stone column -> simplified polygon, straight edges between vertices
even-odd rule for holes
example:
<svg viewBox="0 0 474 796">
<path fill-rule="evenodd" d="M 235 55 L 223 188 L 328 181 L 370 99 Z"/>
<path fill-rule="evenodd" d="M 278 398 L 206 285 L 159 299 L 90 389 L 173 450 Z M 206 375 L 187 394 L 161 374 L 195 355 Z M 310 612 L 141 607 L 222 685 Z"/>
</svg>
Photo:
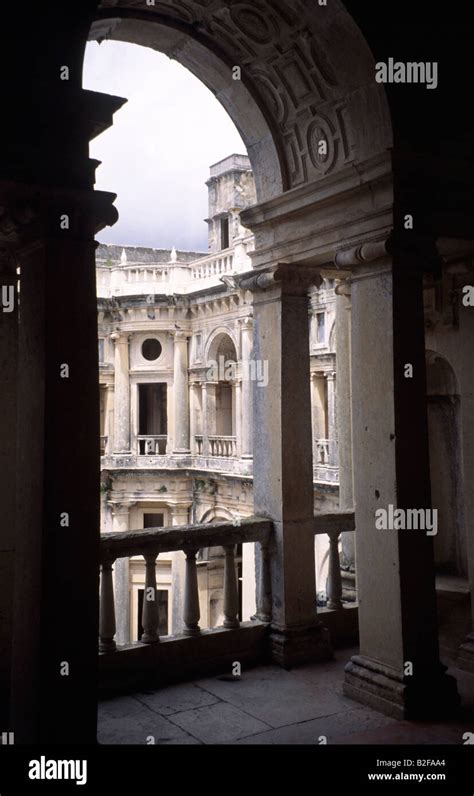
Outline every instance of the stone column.
<svg viewBox="0 0 474 796">
<path fill-rule="evenodd" d="M 352 444 L 352 399 L 351 376 L 351 317 L 350 280 L 341 280 L 336 287 L 336 356 L 337 378 L 336 406 L 338 433 L 339 494 L 339 507 L 341 511 L 351 511 L 354 505 L 353 490 Z M 341 535 L 342 553 L 342 562 L 344 566 L 355 566 L 355 533 L 346 533 Z"/>
<path fill-rule="evenodd" d="M 254 388 L 254 500 L 255 514 L 272 518 L 275 536 L 271 559 L 272 605 L 271 641 L 273 658 L 283 666 L 290 666 L 300 661 L 329 658 L 331 654 L 328 635 L 317 618 L 315 572 L 309 349 L 308 288 L 320 278 L 312 269 L 282 265 L 243 279 L 239 286 L 254 291 L 254 355 L 257 360 L 268 361 L 268 386 Z"/>
<path fill-rule="evenodd" d="M 196 382 L 191 382 L 189 386 L 189 406 L 190 428 L 190 451 L 194 456 L 197 452 L 197 447 L 195 438 L 197 433 L 197 413 L 198 409 L 197 404 L 197 390 L 198 386 Z"/>
<path fill-rule="evenodd" d="M 233 410 L 235 421 L 236 453 L 236 456 L 240 458 L 242 451 L 242 379 L 238 379 L 232 384 L 233 396 Z"/>
<path fill-rule="evenodd" d="M 130 558 L 121 558 L 116 560 L 113 567 L 115 602 L 116 630 L 116 640 L 117 644 L 126 644 L 131 642 L 130 629 Z M 129 512 L 132 504 L 111 503 L 112 513 L 112 531 L 116 533 L 121 532 L 126 532 L 130 531 Z"/>
<path fill-rule="evenodd" d="M 130 390 L 129 367 L 129 339 L 128 335 L 122 335 L 115 332 L 110 336 L 115 344 L 115 372 L 114 395 L 114 453 L 118 454 L 131 453 L 130 427 Z"/>
<path fill-rule="evenodd" d="M 315 372 L 311 374 L 311 398 L 312 420 L 313 452 L 313 463 L 315 466 L 318 462 L 318 453 L 316 443 L 316 439 L 326 438 L 326 420 L 325 397 L 324 389 L 325 383 L 323 374 L 319 372 Z"/>
<path fill-rule="evenodd" d="M 173 385 L 174 407 L 174 453 L 183 454 L 190 452 L 189 433 L 189 399 L 188 376 L 188 337 L 185 332 L 179 331 L 174 333 L 174 378 Z"/>
<path fill-rule="evenodd" d="M 18 327 L 17 261 L 12 252 L 2 251 L 0 255 L 0 370 L 2 380 L 0 422 L 0 489 L 2 512 L 2 520 L 0 531 L 0 722 L 5 731 L 10 728 L 9 714 L 11 663 L 11 647 L 13 623 L 15 555 L 16 461 L 17 406 Z"/>
<path fill-rule="evenodd" d="M 75 208 L 69 195 L 62 198 L 55 190 L 55 201 L 61 206 L 51 210 L 50 226 L 59 232 L 21 250 L 21 320 L 19 330 L 19 355 L 18 416 L 22 419 L 18 427 L 17 491 L 18 525 L 23 531 L 17 538 L 18 557 L 15 602 L 13 654 L 13 703 L 15 740 L 19 743 L 95 743 L 96 734 L 96 684 L 97 680 L 100 504 L 99 374 L 97 352 L 97 309 L 94 241 L 76 226 L 83 210 Z M 58 220 L 62 214 L 69 216 L 72 232 L 60 231 Z"/>
<path fill-rule="evenodd" d="M 215 435 L 216 431 L 216 391 L 217 383 L 205 382 L 202 385 L 202 410 L 203 432 L 203 456 L 210 456 L 210 449 L 209 436 Z"/>
<path fill-rule="evenodd" d="M 336 374 L 333 370 L 325 373 L 327 387 L 328 409 L 328 429 L 329 451 L 329 465 L 337 465 L 337 457 L 336 453 L 337 449 L 337 436 L 336 413 L 335 380 Z"/>
<path fill-rule="evenodd" d="M 113 384 L 108 384 L 107 387 L 106 412 L 106 433 L 108 437 L 107 444 L 107 456 L 114 450 L 114 401 L 115 397 Z"/>
<path fill-rule="evenodd" d="M 172 569 L 172 588 L 170 618 L 171 625 L 170 632 L 175 635 L 183 633 L 184 625 L 183 615 L 186 566 L 186 557 L 184 551 L 176 551 L 171 553 Z M 170 505 L 173 526 L 186 525 L 189 523 L 189 515 L 190 503 Z"/>
<path fill-rule="evenodd" d="M 253 454 L 253 404 L 254 384 L 251 380 L 252 369 L 250 365 L 252 359 L 253 337 L 253 319 L 250 317 L 243 320 L 241 325 L 242 341 L 242 368 L 243 372 L 242 389 L 241 450 L 241 458 L 251 458 Z"/>
<path fill-rule="evenodd" d="M 360 651 L 346 667 L 344 691 L 348 696 L 398 718 L 441 715 L 457 705 L 456 681 L 447 676 L 439 660 L 432 537 L 423 530 L 383 530 L 376 527 L 376 510 L 381 509 L 429 509 L 431 505 L 426 396 L 422 263 L 401 251 L 394 262 L 385 254 L 385 242 L 365 244 L 356 251 L 341 253 L 342 264 L 353 266 L 352 287 L 352 398 L 354 485 L 359 604 Z M 413 378 L 405 378 L 406 363 L 413 365 Z"/>
</svg>

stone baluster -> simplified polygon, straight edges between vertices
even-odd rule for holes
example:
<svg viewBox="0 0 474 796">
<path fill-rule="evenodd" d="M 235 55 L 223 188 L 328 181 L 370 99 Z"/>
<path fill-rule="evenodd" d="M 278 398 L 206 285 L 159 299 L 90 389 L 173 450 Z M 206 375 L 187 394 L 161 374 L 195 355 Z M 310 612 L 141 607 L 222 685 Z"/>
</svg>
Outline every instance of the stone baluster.
<svg viewBox="0 0 474 796">
<path fill-rule="evenodd" d="M 224 576 L 224 627 L 229 628 L 235 628 L 239 627 L 238 614 L 239 610 L 237 577 L 235 563 L 235 546 L 231 545 L 224 548 L 225 553 Z"/>
<path fill-rule="evenodd" d="M 270 561 L 269 546 L 268 542 L 261 542 L 258 548 L 260 553 L 256 560 L 257 570 L 256 574 L 257 578 L 257 608 L 256 615 L 259 620 L 263 622 L 270 622 L 272 617 L 271 571 L 270 566 Z"/>
<path fill-rule="evenodd" d="M 327 585 L 327 607 L 331 609 L 339 609 L 343 608 L 342 599 L 342 587 L 339 550 L 339 541 L 340 533 L 337 531 L 328 533 L 330 546 L 329 551 L 329 561 Z"/>
<path fill-rule="evenodd" d="M 186 556 L 185 585 L 184 592 L 184 612 L 183 617 L 185 626 L 183 632 L 187 636 L 195 636 L 200 634 L 199 622 L 200 616 L 199 598 L 196 559 L 197 550 L 189 550 L 185 550 Z"/>
<path fill-rule="evenodd" d="M 99 651 L 104 653 L 107 652 L 113 652 L 116 648 L 116 643 L 114 639 L 116 631 L 115 610 L 113 583 L 112 573 L 113 561 L 108 561 L 101 564 L 100 595 L 99 641 Z"/>
<path fill-rule="evenodd" d="M 149 553 L 144 556 L 146 564 L 146 571 L 145 590 L 143 602 L 142 619 L 142 623 L 144 631 L 141 638 L 142 643 L 154 643 L 159 641 L 159 635 L 158 631 L 159 621 L 156 580 L 156 553 Z"/>
</svg>

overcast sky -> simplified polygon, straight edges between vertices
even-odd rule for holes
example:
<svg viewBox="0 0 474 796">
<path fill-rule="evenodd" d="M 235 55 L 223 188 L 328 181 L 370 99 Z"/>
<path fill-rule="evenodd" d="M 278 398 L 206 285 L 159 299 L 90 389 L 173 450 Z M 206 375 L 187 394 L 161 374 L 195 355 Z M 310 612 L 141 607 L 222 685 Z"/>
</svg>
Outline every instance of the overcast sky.
<svg viewBox="0 0 474 796">
<path fill-rule="evenodd" d="M 180 65 L 166 56 L 146 48 L 119 42 L 104 41 L 101 45 L 91 41 L 87 46 L 83 82 L 85 88 L 125 97 L 129 101 L 115 114 L 113 127 L 91 142 L 90 156 L 103 162 L 96 172 L 98 189 L 111 191 L 117 194 L 116 206 L 121 216 L 113 227 L 104 229 L 97 237 L 102 242 L 194 250 L 207 251 L 207 226 L 203 220 L 208 216 L 207 185 L 210 165 L 235 152 L 244 154 L 246 149 L 233 123 L 212 94 L 197 78 Z"/>
</svg>

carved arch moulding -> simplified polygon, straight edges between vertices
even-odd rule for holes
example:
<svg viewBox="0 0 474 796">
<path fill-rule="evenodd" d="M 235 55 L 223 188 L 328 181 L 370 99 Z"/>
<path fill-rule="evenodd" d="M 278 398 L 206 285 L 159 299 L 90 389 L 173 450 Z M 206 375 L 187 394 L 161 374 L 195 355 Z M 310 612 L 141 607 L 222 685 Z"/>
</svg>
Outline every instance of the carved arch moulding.
<svg viewBox="0 0 474 796">
<path fill-rule="evenodd" d="M 237 0 L 157 0 L 152 6 L 141 0 L 101 0 L 90 35 L 90 39 L 109 39 L 142 44 L 165 53 L 183 64 L 208 86 L 222 103 L 238 128 L 248 149 L 256 177 L 259 201 L 272 198 L 281 192 L 324 177 L 352 163 L 361 163 L 391 146 L 391 127 L 387 101 L 383 89 L 375 81 L 374 59 L 360 31 L 340 1 L 335 0 L 327 6 L 319 6 L 316 0 L 257 0 L 245 2 Z M 241 67 L 241 80 L 233 80 L 233 66 Z M 279 178 L 265 179 L 262 175 L 273 169 Z"/>
</svg>

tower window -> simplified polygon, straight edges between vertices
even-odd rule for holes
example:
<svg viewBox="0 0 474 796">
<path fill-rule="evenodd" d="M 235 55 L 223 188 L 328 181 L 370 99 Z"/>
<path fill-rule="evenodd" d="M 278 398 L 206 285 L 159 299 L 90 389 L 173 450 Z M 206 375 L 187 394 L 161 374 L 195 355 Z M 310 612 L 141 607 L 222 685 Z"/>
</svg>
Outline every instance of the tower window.
<svg viewBox="0 0 474 796">
<path fill-rule="evenodd" d="M 325 313 L 316 313 L 317 327 L 317 343 L 326 343 L 325 320 Z"/>
<path fill-rule="evenodd" d="M 229 236 L 229 218 L 228 217 L 221 219 L 221 250 L 229 248 L 230 237 Z"/>
</svg>

